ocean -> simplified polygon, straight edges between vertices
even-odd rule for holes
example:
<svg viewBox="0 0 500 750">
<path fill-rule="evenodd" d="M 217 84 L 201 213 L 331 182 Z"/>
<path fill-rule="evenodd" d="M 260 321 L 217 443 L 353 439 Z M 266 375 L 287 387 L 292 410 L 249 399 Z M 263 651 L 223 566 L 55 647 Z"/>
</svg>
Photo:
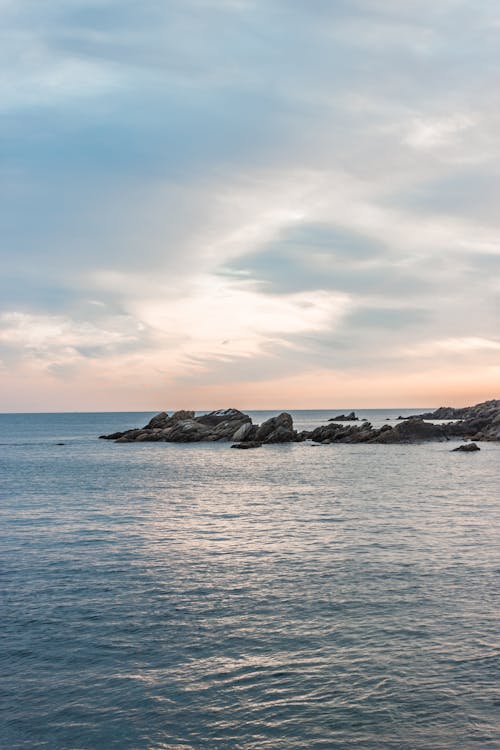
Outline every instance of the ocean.
<svg viewBox="0 0 500 750">
<path fill-rule="evenodd" d="M 145 424 L 153 413 L 0 414 L 0 477 L 1 539 L 0 747 L 5 750 L 237 750 L 462 750 L 500 748 L 499 584 L 500 445 L 487 443 L 475 454 L 452 453 L 448 443 L 413 445 L 274 445 L 251 451 L 230 450 L 229 444 L 117 444 L 97 439 L 98 435 Z M 292 412 L 297 429 L 313 428 L 343 409 Z M 419 410 L 358 410 L 378 426 Z M 277 412 L 249 412 L 257 423 Z"/>
</svg>

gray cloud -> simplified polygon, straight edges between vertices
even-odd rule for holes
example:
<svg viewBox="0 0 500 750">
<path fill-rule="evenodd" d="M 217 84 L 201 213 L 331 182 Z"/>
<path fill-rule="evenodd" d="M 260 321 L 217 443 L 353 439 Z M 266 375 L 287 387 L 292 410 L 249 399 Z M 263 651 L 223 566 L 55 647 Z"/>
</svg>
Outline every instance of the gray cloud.
<svg viewBox="0 0 500 750">
<path fill-rule="evenodd" d="M 263 288 L 278 293 L 294 292 L 306 289 L 328 289 L 362 295 L 402 297 L 415 296 L 433 287 L 433 282 L 421 269 L 409 271 L 400 266 L 401 255 L 397 256 L 376 239 L 335 226 L 306 224 L 292 229 L 268 245 L 249 255 L 240 257 L 230 266 L 226 268 L 225 272 L 240 272 L 263 283 Z"/>
</svg>

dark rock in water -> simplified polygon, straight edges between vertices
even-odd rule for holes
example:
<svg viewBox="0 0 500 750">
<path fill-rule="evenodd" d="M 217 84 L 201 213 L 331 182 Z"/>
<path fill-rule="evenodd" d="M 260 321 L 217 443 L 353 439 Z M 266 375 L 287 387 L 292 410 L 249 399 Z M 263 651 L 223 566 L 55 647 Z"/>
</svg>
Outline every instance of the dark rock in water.
<svg viewBox="0 0 500 750">
<path fill-rule="evenodd" d="M 58 446 L 63 446 L 66 444 L 63 442 L 59 442 L 55 444 Z"/>
<path fill-rule="evenodd" d="M 153 417 L 147 425 L 145 425 L 144 429 L 149 429 L 164 428 L 169 418 L 167 412 L 161 412 Z"/>
<path fill-rule="evenodd" d="M 297 440 L 297 434 L 293 427 L 293 420 L 290 414 L 286 413 L 282 413 L 266 421 L 257 429 L 255 436 L 256 441 L 268 443 L 275 443 L 292 442 Z"/>
<path fill-rule="evenodd" d="M 156 442 L 161 441 L 162 437 L 161 438 L 162 432 L 160 429 L 156 429 L 152 430 L 143 430 L 134 438 L 134 442 Z"/>
<path fill-rule="evenodd" d="M 384 426 L 390 429 L 380 430 L 378 435 L 374 438 L 373 442 L 382 443 L 408 443 L 435 440 L 443 441 L 448 439 L 442 427 L 425 422 L 417 418 L 405 420 L 396 426 L 392 428 L 388 425 Z"/>
<path fill-rule="evenodd" d="M 236 434 L 238 440 L 245 441 L 253 439 L 257 428 L 253 425 L 249 416 L 235 409 L 226 409 L 195 417 L 195 412 L 182 410 L 176 412 L 169 417 L 166 412 L 162 412 L 151 419 L 149 423 L 142 429 L 135 429 L 99 436 L 104 439 L 112 439 L 119 443 L 140 442 L 188 442 L 232 440 Z"/>
<path fill-rule="evenodd" d="M 251 422 L 251 418 L 247 415 L 236 409 L 230 408 L 232 409 L 225 409 L 214 411 L 196 418 L 199 423 L 213 427 L 219 425 L 220 423 L 234 421 Z"/>
<path fill-rule="evenodd" d="M 296 442 L 296 433 L 283 426 L 278 426 L 276 430 L 269 435 L 265 440 L 265 443 L 269 444 L 278 443 Z"/>
<path fill-rule="evenodd" d="M 161 440 L 167 442 L 180 442 L 184 443 L 191 442 L 197 442 L 208 439 L 210 434 L 210 429 L 203 425 L 193 418 L 181 419 L 165 429 L 161 433 Z"/>
<path fill-rule="evenodd" d="M 153 417 L 145 427 L 99 436 L 119 443 L 142 442 L 196 442 L 233 441 L 239 446 L 255 443 L 282 443 L 297 442 L 310 439 L 319 444 L 340 443 L 407 443 L 455 438 L 500 441 L 500 401 L 496 400 L 461 409 L 442 408 L 433 413 L 399 418 L 399 423 L 394 427 L 388 424 L 376 429 L 367 421 L 357 425 L 345 425 L 343 421 L 359 421 L 354 412 L 330 419 L 328 423 L 309 431 L 305 430 L 298 433 L 294 429 L 291 414 L 283 413 L 269 419 L 259 426 L 253 424 L 250 416 L 236 409 L 219 410 L 196 417 L 194 411 L 177 411 L 170 418 L 165 411 Z M 440 425 L 423 420 L 429 418 L 442 419 L 451 415 L 460 416 L 459 420 Z"/>
<path fill-rule="evenodd" d="M 240 419 L 229 419 L 221 422 L 211 429 L 211 439 L 216 440 L 234 440 L 234 435 L 241 431 L 246 433 L 245 440 L 250 439 L 250 433 L 253 426 L 251 421 L 243 421 Z M 241 429 L 249 425 L 245 431 Z"/>
<path fill-rule="evenodd" d="M 257 448 L 262 446 L 262 442 L 258 441 L 249 441 L 245 442 L 242 442 L 231 445 L 231 448 L 238 449 L 250 449 Z"/>
<path fill-rule="evenodd" d="M 312 432 L 313 431 L 304 430 L 297 433 L 296 438 L 297 442 L 301 442 L 310 439 Z"/>
<path fill-rule="evenodd" d="M 114 435 L 118 434 L 120 435 L 115 442 L 124 443 L 134 442 L 139 435 L 144 434 L 144 429 L 132 429 L 124 432 L 120 434 L 115 432 Z M 116 439 L 114 438 L 109 438 L 109 437 L 105 439 Z"/>
<path fill-rule="evenodd" d="M 454 448 L 452 452 L 473 452 L 478 451 L 481 449 L 480 448 L 476 443 L 473 442 L 471 443 L 462 444 L 456 448 Z"/>
<path fill-rule="evenodd" d="M 320 426 L 311 432 L 309 436 L 313 441 L 324 444 L 333 443 L 352 443 L 369 442 L 378 434 L 369 422 L 364 422 L 358 426 L 343 425 L 332 421 L 330 424 Z"/>
<path fill-rule="evenodd" d="M 195 415 L 195 411 L 189 411 L 181 410 L 174 412 L 170 418 L 167 413 L 163 412 L 160 413 L 151 419 L 149 423 L 143 428 L 144 430 L 167 429 L 173 426 L 178 422 L 187 420 L 194 419 Z"/>
<path fill-rule="evenodd" d="M 457 420 L 443 426 L 446 434 L 452 437 L 464 437 L 494 441 L 500 440 L 500 400 L 494 399 L 471 406 L 458 408 L 450 407 L 441 407 L 433 412 L 429 412 L 419 415 L 422 419 L 435 420 Z"/>
<path fill-rule="evenodd" d="M 306 433 L 307 437 L 315 442 L 323 443 L 325 440 L 329 440 L 331 439 L 343 430 L 343 426 L 339 424 L 332 423 L 327 425 L 322 425 L 316 428 L 312 432 Z"/>
<path fill-rule="evenodd" d="M 346 415 L 342 414 L 338 415 L 328 420 L 329 422 L 334 421 L 358 421 L 359 419 L 356 415 L 354 411 L 353 411 Z"/>
<path fill-rule="evenodd" d="M 233 435 L 231 439 L 237 442 L 247 441 L 251 441 L 255 435 L 258 428 L 250 422 L 246 422 L 239 427 Z"/>
<path fill-rule="evenodd" d="M 122 430 L 121 432 L 117 432 L 106 435 L 101 435 L 100 434 L 99 439 L 113 440 L 117 440 L 122 437 L 125 434 Z"/>
</svg>

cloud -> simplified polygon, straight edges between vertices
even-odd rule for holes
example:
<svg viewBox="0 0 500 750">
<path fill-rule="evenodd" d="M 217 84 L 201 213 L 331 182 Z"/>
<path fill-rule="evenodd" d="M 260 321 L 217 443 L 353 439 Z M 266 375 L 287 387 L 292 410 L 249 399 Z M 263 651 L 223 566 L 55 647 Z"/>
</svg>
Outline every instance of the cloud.
<svg viewBox="0 0 500 750">
<path fill-rule="evenodd" d="M 496 340 L 477 337 L 465 337 L 461 338 L 452 338 L 441 340 L 437 340 L 423 343 L 416 349 L 410 349 L 406 352 L 410 355 L 418 354 L 433 357 L 442 352 L 449 352 L 453 354 L 464 355 L 486 352 L 491 352 L 495 353 L 500 351 L 500 340 Z"/>
<path fill-rule="evenodd" d="M 450 115 L 452 116 L 434 119 L 416 119 L 412 124 L 404 142 L 416 149 L 430 149 L 441 148 L 460 141 L 459 137 L 462 132 L 473 126 L 474 123 L 472 119 L 463 115 Z"/>
<path fill-rule="evenodd" d="M 500 27 L 494 3 L 370 0 L 304 3 L 293 0 L 175 0 L 165 3 L 124 0 L 54 0 L 50 2 L 0 2 L 3 29 L 0 137 L 3 141 L 0 306 L 3 393 L 22 402 L 20 381 L 57 407 L 57 386 L 70 379 L 65 404 L 85 392 L 86 404 L 139 406 L 145 389 L 158 396 L 164 388 L 210 400 L 218 382 L 262 396 L 262 384 L 278 393 L 287 373 L 314 389 L 316 375 L 327 390 L 327 375 L 361 389 L 360 371 L 380 378 L 390 370 L 405 379 L 428 370 L 430 356 L 451 379 L 458 362 L 479 380 L 481 367 L 494 368 L 497 334 L 500 292 L 498 281 L 498 114 L 494 96 Z"/>
</svg>

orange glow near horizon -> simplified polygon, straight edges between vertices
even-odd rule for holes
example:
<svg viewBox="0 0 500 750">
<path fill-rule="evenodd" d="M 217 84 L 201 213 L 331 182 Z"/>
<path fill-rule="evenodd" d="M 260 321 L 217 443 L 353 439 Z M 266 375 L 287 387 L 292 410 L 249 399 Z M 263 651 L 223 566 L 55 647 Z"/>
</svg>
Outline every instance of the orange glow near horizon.
<svg viewBox="0 0 500 750">
<path fill-rule="evenodd" d="M 165 385 L 159 382 L 160 378 L 146 375 L 138 381 L 133 377 L 126 378 L 117 372 L 90 378 L 81 373 L 76 379 L 60 380 L 47 374 L 39 376 L 30 383 L 29 377 L 8 380 L 5 371 L 0 382 L 5 399 L 0 408 L 1 412 L 86 411 L 155 411 L 187 408 L 199 411 L 231 407 L 247 410 L 321 409 L 332 408 L 372 408 L 437 407 L 441 405 L 464 406 L 499 397 L 500 368 L 487 368 L 480 373 L 472 370 L 451 371 L 437 369 L 419 373 L 369 373 L 335 374 L 321 370 L 279 379 L 256 382 L 230 382 L 222 384 L 198 385 L 183 384 L 179 381 Z"/>
</svg>

